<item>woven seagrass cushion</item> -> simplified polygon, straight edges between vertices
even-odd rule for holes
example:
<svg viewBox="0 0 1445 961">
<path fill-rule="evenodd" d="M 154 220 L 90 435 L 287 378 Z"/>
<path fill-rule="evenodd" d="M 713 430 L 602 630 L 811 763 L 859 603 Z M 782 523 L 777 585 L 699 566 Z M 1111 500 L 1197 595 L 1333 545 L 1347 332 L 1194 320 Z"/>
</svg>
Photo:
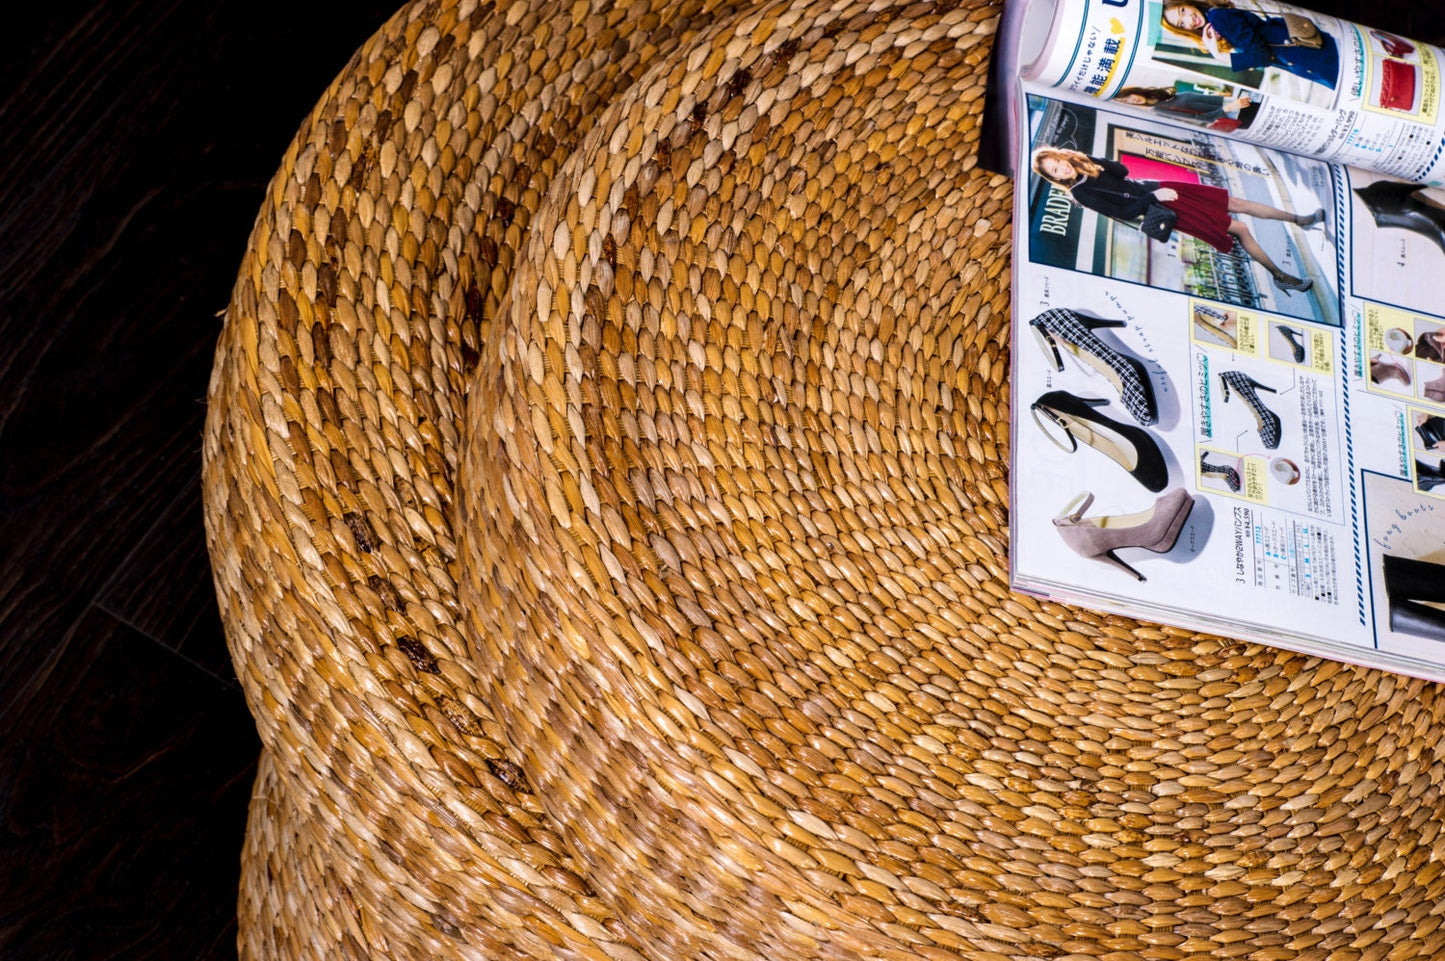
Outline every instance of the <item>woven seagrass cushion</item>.
<svg viewBox="0 0 1445 961">
<path fill-rule="evenodd" d="M 706 958 L 1433 958 L 1442 952 L 1440 701 L 1435 686 L 1019 598 L 1006 591 L 1008 183 L 973 169 L 983 74 L 997 6 L 958 4 L 452 3 L 412 3 L 363 48 L 304 124 L 267 196 L 238 279 L 213 377 L 206 440 L 207 515 L 218 590 L 236 665 L 266 746 L 245 852 L 239 941 L 245 957 Z"/>
<path fill-rule="evenodd" d="M 1440 765 L 1416 765 L 1406 732 L 1436 727 L 1435 687 L 1044 604 L 1006 591 L 1008 187 L 973 168 L 989 24 L 968 8 L 933 4 L 870 9 L 830 3 L 761 5 L 711 29 L 650 71 L 599 120 L 543 198 L 472 390 L 460 480 L 464 582 L 479 675 L 528 776 L 626 925 L 674 957 L 944 956 L 953 951 L 1011 957 L 1285 956 L 1315 945 L 1386 943 L 1424 958 L 1445 946 L 1436 930 L 1445 892 L 1437 867 L 1410 873 L 1407 850 L 1438 843 Z M 1420 826 L 1402 850 L 1393 836 L 1401 816 Z"/>
<path fill-rule="evenodd" d="M 540 195 L 602 107 L 658 57 L 709 23 L 718 4 L 706 2 L 553 3 L 445 0 L 409 4 L 357 53 L 303 124 L 271 184 L 240 269 L 218 350 L 208 399 L 204 482 L 209 545 L 228 643 L 265 748 L 243 863 L 238 942 L 246 958 L 422 957 L 639 959 L 646 954 L 587 882 L 517 763 L 471 670 L 461 634 L 452 500 L 465 391 Z"/>
</svg>

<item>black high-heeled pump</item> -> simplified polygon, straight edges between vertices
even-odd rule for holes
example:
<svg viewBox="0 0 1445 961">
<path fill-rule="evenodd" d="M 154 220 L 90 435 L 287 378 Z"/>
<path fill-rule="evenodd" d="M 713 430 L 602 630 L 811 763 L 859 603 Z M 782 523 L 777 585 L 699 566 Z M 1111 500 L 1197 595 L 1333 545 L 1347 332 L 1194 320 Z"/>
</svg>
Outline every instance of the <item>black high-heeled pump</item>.
<svg viewBox="0 0 1445 961">
<path fill-rule="evenodd" d="M 1301 340 L 1302 334 L 1291 327 L 1281 324 L 1276 327 L 1280 334 L 1291 345 L 1294 362 L 1299 364 L 1304 362 L 1306 354 L 1305 348 Z"/>
<path fill-rule="evenodd" d="M 1421 187 L 1415 184 L 1381 180 L 1354 191 L 1370 210 L 1377 227 L 1403 229 L 1425 236 L 1445 252 L 1445 211 L 1424 202 L 1416 196 Z"/>
<path fill-rule="evenodd" d="M 1168 481 L 1168 468 L 1158 444 L 1149 433 L 1139 428 L 1116 421 L 1095 409 L 1106 405 L 1106 400 L 1080 398 L 1063 391 L 1050 391 L 1031 404 L 1031 412 L 1037 424 L 1057 446 L 1071 453 L 1077 451 L 1080 440 L 1114 460 L 1150 492 L 1157 493 L 1163 490 Z M 1070 446 L 1065 446 L 1044 425 L 1041 414 L 1062 430 L 1069 438 Z"/>
<path fill-rule="evenodd" d="M 1104 375 L 1120 393 L 1122 404 L 1139 423 L 1147 425 L 1157 422 L 1157 405 L 1148 371 L 1138 359 L 1103 342 L 1094 332 L 1102 328 L 1121 328 L 1126 326 L 1124 321 L 1100 319 L 1066 309 L 1051 309 L 1040 314 L 1029 323 L 1047 357 L 1051 351 L 1057 370 L 1063 371 L 1064 367 L 1059 347 L 1060 343 L 1083 362 Z"/>
<path fill-rule="evenodd" d="M 1264 446 L 1268 449 L 1277 449 L 1282 439 L 1282 423 L 1280 418 L 1259 399 L 1256 389 L 1274 393 L 1278 393 L 1275 389 L 1259 383 L 1240 371 L 1232 370 L 1219 373 L 1223 388 L 1223 402 L 1228 403 L 1232 389 L 1236 391 L 1255 415 L 1259 435 Z"/>
</svg>

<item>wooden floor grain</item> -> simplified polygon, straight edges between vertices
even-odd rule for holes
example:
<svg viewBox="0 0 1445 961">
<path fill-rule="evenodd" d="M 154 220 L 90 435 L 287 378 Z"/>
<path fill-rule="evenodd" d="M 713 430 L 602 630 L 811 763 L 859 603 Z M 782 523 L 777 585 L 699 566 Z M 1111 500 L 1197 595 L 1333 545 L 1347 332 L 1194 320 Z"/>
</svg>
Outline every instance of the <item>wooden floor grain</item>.
<svg viewBox="0 0 1445 961">
<path fill-rule="evenodd" d="M 69 4 L 28 4 L 7 25 L 7 56 L 0 61 L 0 486 L 0 959 L 234 958 L 234 909 L 242 828 L 259 744 L 227 658 L 211 588 L 200 518 L 199 453 L 204 391 L 219 320 L 263 188 L 300 120 L 353 50 L 390 12 L 396 2 L 327 3 L 316 0 L 141 0 L 128 4 L 84 0 Z M 1328 8 L 1413 37 L 1445 38 L 1445 15 L 1429 5 L 1391 2 L 1365 10 L 1332 0 Z"/>
<path fill-rule="evenodd" d="M 151 0 L 122 4 L 32 4 L 6 29 L 9 52 L 0 62 L 0 487 L 0 959 L 234 958 L 238 857 L 259 744 L 225 651 L 205 551 L 199 488 L 200 433 L 210 359 L 237 264 L 266 183 L 297 126 L 326 84 L 397 4 Z"/>
</svg>

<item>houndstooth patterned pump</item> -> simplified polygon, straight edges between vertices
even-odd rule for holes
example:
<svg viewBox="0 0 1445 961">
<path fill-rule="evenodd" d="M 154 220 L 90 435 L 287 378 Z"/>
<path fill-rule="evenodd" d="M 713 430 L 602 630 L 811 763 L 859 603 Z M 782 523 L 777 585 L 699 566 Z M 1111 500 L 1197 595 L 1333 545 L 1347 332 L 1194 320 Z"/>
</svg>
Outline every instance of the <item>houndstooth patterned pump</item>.
<svg viewBox="0 0 1445 961">
<path fill-rule="evenodd" d="M 1236 391 L 1256 416 L 1258 433 L 1265 448 L 1272 450 L 1278 448 L 1282 438 L 1282 422 L 1278 415 L 1265 405 L 1256 393 L 1256 389 L 1276 393 L 1275 389 L 1259 383 L 1239 370 L 1222 371 L 1220 377 L 1223 387 L 1224 403 L 1229 402 L 1231 390 Z"/>
<path fill-rule="evenodd" d="M 1058 371 L 1064 369 L 1058 342 L 1066 344 L 1084 361 L 1106 376 L 1113 374 L 1124 407 L 1140 424 L 1151 425 L 1157 421 L 1157 404 L 1148 372 L 1140 360 L 1105 343 L 1093 332 L 1100 328 L 1123 328 L 1126 322 L 1119 320 L 1107 320 L 1086 316 L 1069 309 L 1054 308 L 1043 312 L 1029 322 L 1047 356 L 1051 350 Z"/>
</svg>

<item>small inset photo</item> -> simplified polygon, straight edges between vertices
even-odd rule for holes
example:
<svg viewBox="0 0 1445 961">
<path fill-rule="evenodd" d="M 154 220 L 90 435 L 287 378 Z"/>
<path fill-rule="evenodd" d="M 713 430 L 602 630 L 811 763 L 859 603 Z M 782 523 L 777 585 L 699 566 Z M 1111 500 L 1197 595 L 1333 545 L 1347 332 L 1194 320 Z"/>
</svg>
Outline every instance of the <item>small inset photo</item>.
<svg viewBox="0 0 1445 961">
<path fill-rule="evenodd" d="M 1419 113 L 1424 87 L 1421 68 L 1419 64 L 1388 57 L 1373 61 L 1370 88 L 1376 95 L 1368 101 L 1370 106 L 1386 111 L 1414 116 Z"/>
<path fill-rule="evenodd" d="M 1269 461 L 1268 469 L 1271 480 L 1285 486 L 1292 486 L 1298 483 L 1302 475 L 1299 466 L 1293 460 L 1283 457 L 1276 457 Z"/>
<path fill-rule="evenodd" d="M 1224 132 L 1246 129 L 1252 124 L 1263 102 L 1263 95 L 1237 86 L 1200 79 L 1192 81 L 1176 80 L 1169 86 L 1124 86 L 1112 96 L 1111 102 L 1149 108 L 1159 119 Z"/>
<path fill-rule="evenodd" d="M 1304 327 L 1277 322 L 1269 324 L 1268 348 L 1270 359 L 1305 366 L 1310 366 L 1310 338 Z"/>
<path fill-rule="evenodd" d="M 1415 487 L 1419 492 L 1445 498 L 1445 465 L 1439 455 L 1422 456 L 1417 453 L 1414 462 Z"/>
<path fill-rule="evenodd" d="M 1199 489 L 1242 495 L 1244 466 L 1243 458 L 1238 454 L 1205 448 L 1199 450 Z"/>
<path fill-rule="evenodd" d="M 1413 428 L 1412 445 L 1416 450 L 1428 453 L 1445 455 L 1445 417 L 1437 412 L 1411 407 L 1410 414 Z"/>
<path fill-rule="evenodd" d="M 1254 341 L 1253 318 L 1229 307 L 1195 300 L 1192 304 L 1193 326 L 1192 335 L 1196 342 L 1210 346 L 1221 346 L 1233 351 L 1241 351 L 1252 354 Z"/>
<path fill-rule="evenodd" d="M 1413 355 L 1419 359 L 1436 363 L 1445 364 L 1445 325 L 1420 318 L 1415 323 L 1416 336 L 1413 346 Z"/>
<path fill-rule="evenodd" d="M 1372 28 L 1368 31 L 1370 51 L 1377 56 L 1397 58 L 1401 60 L 1415 62 L 1419 62 L 1419 52 L 1415 45 L 1410 41 L 1384 31 Z"/>
<path fill-rule="evenodd" d="M 1425 401 L 1445 406 L 1445 366 L 1426 362 L 1418 362 L 1416 366 L 1416 384 L 1419 392 L 1418 397 Z"/>
<path fill-rule="evenodd" d="M 1402 327 L 1396 326 L 1385 329 L 1382 339 L 1387 350 L 1393 353 L 1401 355 L 1411 355 L 1414 349 L 1414 341 L 1409 330 Z"/>
<path fill-rule="evenodd" d="M 1372 386 L 1386 392 L 1403 395 L 1413 395 L 1414 376 L 1412 370 L 1413 365 L 1411 359 L 1382 352 L 1372 352 L 1369 356 L 1369 368 L 1368 375 Z"/>
</svg>

